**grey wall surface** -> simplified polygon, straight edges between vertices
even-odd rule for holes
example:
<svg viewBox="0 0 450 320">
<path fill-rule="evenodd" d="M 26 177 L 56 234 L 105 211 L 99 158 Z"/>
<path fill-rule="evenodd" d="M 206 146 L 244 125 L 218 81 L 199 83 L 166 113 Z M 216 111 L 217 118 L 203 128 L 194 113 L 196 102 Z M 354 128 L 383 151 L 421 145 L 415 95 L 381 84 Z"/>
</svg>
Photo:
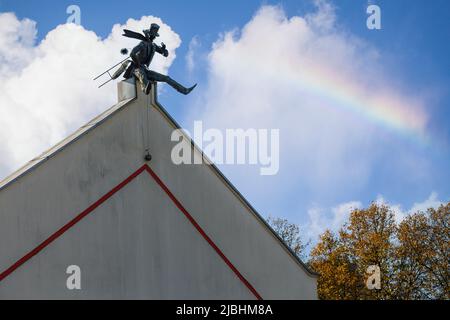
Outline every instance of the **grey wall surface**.
<svg viewBox="0 0 450 320">
<path fill-rule="evenodd" d="M 174 165 L 169 157 L 174 143 L 170 141 L 173 126 L 150 97 L 138 94 L 138 98 L 130 102 L 103 122 L 0 191 L 0 272 L 6 269 L 144 164 L 144 150 L 149 147 L 153 158 L 149 165 L 221 250 L 264 299 L 316 299 L 316 277 L 308 273 L 244 203 L 208 165 Z M 198 232 L 151 177 L 144 172 L 43 250 L 0 282 L 0 299 L 29 298 L 97 299 L 104 298 L 121 299 L 125 298 L 222 299 L 253 299 L 253 295 Z M 82 290 L 68 290 L 66 286 L 66 267 L 74 264 L 81 267 Z"/>
</svg>

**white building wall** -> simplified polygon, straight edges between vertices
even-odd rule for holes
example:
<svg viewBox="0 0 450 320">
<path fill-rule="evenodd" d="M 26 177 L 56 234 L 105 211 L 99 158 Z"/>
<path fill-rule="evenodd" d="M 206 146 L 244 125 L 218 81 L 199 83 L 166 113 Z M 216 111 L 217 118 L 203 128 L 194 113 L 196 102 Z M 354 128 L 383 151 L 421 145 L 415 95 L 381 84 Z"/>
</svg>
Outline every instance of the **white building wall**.
<svg viewBox="0 0 450 320">
<path fill-rule="evenodd" d="M 316 277 L 312 275 L 293 257 L 273 234 L 220 177 L 214 169 L 207 165 L 174 165 L 169 157 L 174 143 L 169 140 L 174 126 L 151 98 L 138 94 L 138 98 L 133 100 L 30 171 L 0 190 L 0 273 L 5 270 L 144 164 L 144 150 L 148 145 L 153 158 L 148 164 L 242 275 L 264 299 L 316 299 Z M 0 299 L 13 298 L 205 298 L 243 299 L 255 297 L 187 219 L 150 175 L 143 173 L 41 251 L 0 282 Z M 69 264 L 80 265 L 82 272 L 82 290 L 69 291 L 65 286 L 66 269 Z"/>
</svg>

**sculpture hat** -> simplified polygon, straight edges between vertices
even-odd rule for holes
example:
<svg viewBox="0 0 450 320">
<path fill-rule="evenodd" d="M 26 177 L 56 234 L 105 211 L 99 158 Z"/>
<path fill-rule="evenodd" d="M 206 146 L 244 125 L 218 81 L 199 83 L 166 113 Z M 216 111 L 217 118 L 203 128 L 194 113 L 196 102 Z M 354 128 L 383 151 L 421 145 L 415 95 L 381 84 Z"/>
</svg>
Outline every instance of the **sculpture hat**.
<svg viewBox="0 0 450 320">
<path fill-rule="evenodd" d="M 153 35 L 156 37 L 159 37 L 159 33 L 158 33 L 160 26 L 158 24 L 154 23 L 152 23 L 150 27 L 150 29 L 144 30 L 144 34 Z"/>
</svg>

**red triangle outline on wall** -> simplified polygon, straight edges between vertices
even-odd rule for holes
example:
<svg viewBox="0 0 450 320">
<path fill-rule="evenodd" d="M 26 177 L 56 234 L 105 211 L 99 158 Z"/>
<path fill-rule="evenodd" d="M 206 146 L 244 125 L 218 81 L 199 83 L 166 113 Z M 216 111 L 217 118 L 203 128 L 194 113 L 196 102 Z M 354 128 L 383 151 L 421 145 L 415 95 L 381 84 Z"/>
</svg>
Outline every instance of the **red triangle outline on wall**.
<svg viewBox="0 0 450 320">
<path fill-rule="evenodd" d="M 115 194 L 143 172 L 147 172 L 156 182 L 200 234 L 216 252 L 239 279 L 252 293 L 258 300 L 262 300 L 261 296 L 245 277 L 238 270 L 200 226 L 192 216 L 153 170 L 146 164 L 144 164 L 137 170 L 111 190 L 96 201 L 70 221 L 33 249 L 0 274 L 0 282 L 29 260 L 34 256 L 44 249 L 63 234 Z"/>
</svg>

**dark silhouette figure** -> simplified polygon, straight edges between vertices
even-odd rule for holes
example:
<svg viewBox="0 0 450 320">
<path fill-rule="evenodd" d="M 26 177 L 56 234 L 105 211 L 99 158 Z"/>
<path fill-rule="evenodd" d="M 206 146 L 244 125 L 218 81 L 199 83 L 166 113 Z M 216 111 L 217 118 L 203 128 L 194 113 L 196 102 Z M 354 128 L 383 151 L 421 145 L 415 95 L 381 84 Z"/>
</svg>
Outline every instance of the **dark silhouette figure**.
<svg viewBox="0 0 450 320">
<path fill-rule="evenodd" d="M 162 54 L 165 58 L 169 54 L 164 43 L 159 46 L 152 41 L 159 36 L 158 32 L 160 27 L 157 23 L 152 23 L 150 29 L 144 30 L 143 35 L 139 33 L 125 29 L 123 36 L 141 40 L 141 42 L 132 50 L 130 56 L 133 62 L 122 65 L 122 68 L 127 68 L 124 77 L 129 78 L 134 75 L 139 82 L 144 93 L 148 95 L 151 89 L 151 84 L 153 81 L 164 82 L 168 84 L 179 92 L 188 95 L 196 86 L 196 84 L 188 89 L 168 76 L 148 69 L 149 66 L 154 56 L 155 52 Z"/>
</svg>

